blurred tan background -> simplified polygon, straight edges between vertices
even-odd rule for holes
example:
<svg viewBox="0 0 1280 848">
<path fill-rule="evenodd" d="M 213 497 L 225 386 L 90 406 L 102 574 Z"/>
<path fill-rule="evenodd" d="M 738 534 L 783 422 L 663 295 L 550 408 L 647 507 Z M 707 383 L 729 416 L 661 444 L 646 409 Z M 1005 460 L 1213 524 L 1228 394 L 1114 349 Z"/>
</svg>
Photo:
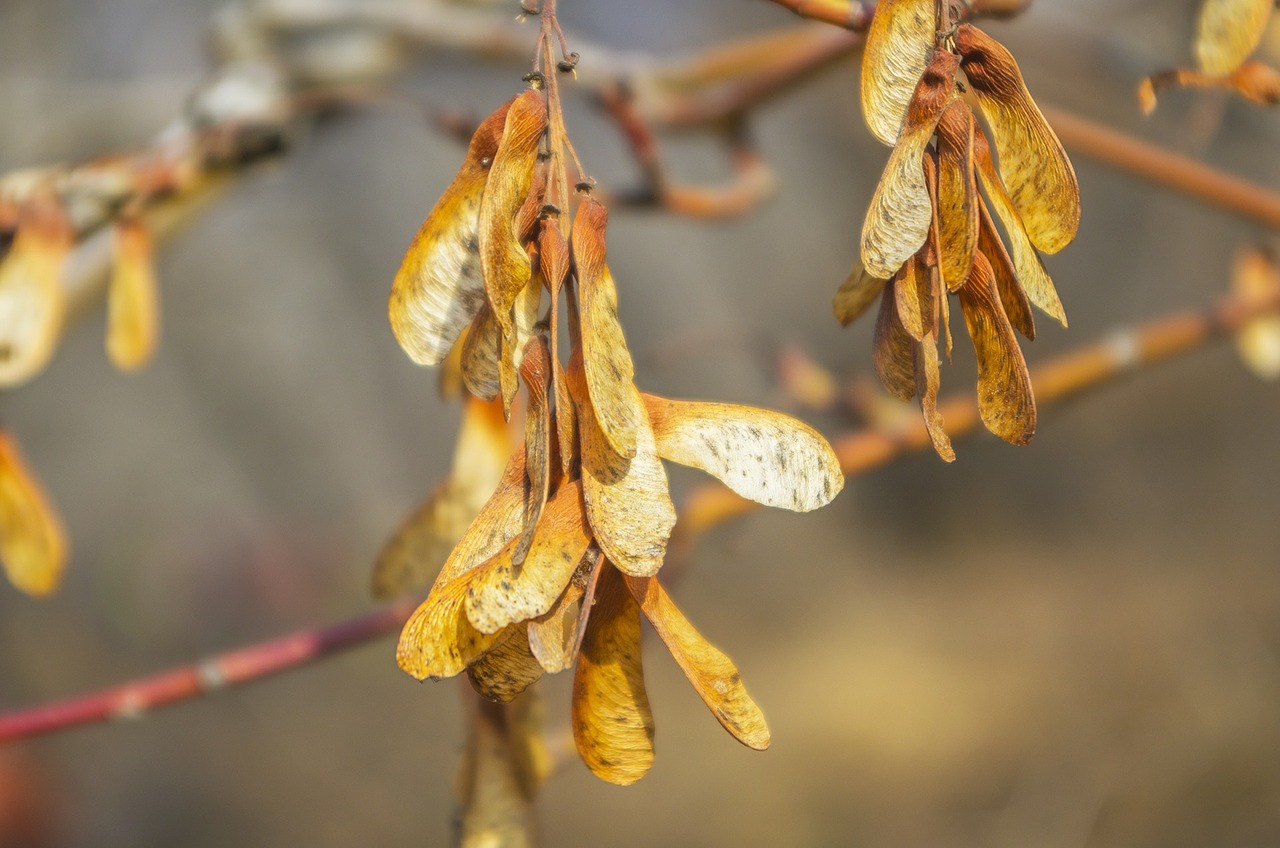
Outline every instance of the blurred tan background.
<svg viewBox="0 0 1280 848">
<path fill-rule="evenodd" d="M 647 642 L 646 669 L 658 727 L 656 768 L 638 787 L 604 786 L 574 760 L 549 783 L 540 810 L 546 845 L 1270 847 L 1280 840 L 1280 393 L 1252 378 L 1222 344 L 1043 412 L 1033 446 L 1018 450 L 986 436 L 959 442 L 953 467 L 924 454 L 854 481 L 830 508 L 808 517 L 758 513 L 709 537 L 674 593 L 693 621 L 736 660 L 775 732 L 769 753 L 749 753 L 718 729 L 656 639 Z M 386 292 L 407 242 L 456 167 L 462 149 L 402 110 L 376 110 L 322 126 L 282 163 L 257 172 L 162 250 L 165 338 L 157 362 L 136 377 L 114 373 L 102 353 L 100 314 L 76 324 L 50 369 L 33 384 L 0 397 L 0 411 L 63 512 L 75 552 L 62 592 L 39 603 L 0 585 L 0 710 L 67 695 L 367 608 L 368 568 L 384 537 L 446 470 L 458 412 L 435 398 L 435 378 L 402 356 L 385 323 Z M 0 751 L 0 770 L 31 793 L 42 842 L 0 832 L 1 846 L 446 845 L 451 832 L 452 780 L 462 736 L 455 683 L 417 685 L 397 669 L 387 639 L 302 672 L 153 715 L 140 724 L 94 727 Z M 785 406 L 773 374 L 779 346 L 796 342 L 842 376 L 870 371 L 870 321 L 843 332 L 830 316 L 829 299 L 854 258 L 862 215 L 887 153 L 861 127 L 853 62 L 760 111 L 751 128 L 782 179 L 779 197 L 748 219 L 702 224 L 650 213 L 614 213 L 609 250 L 642 387 L 664 394 Z M 0 170 L 90 156 L 147 142 L 204 75 L 203 26 L 222 0 L 10 0 L 0 5 Z M 1042 0 L 1017 21 L 988 27 L 1018 56 L 1035 97 L 1108 122 L 1273 186 L 1280 185 L 1280 116 L 1209 94 L 1168 94 L 1154 119 L 1138 118 L 1132 91 L 1142 73 L 1188 61 L 1194 3 L 1182 0 Z M 1235 249 L 1264 235 L 1255 227 L 1075 157 L 1086 211 L 1078 242 L 1049 262 L 1073 324 L 1066 332 L 1043 320 L 1032 363 L 1145 317 L 1219 296 Z M 561 17 L 574 31 L 625 49 L 679 53 L 794 20 L 764 0 L 564 0 Z M 436 104 L 487 112 L 515 90 L 524 66 L 474 66 L 441 56 L 419 65 L 401 87 Z M 578 99 L 570 126 L 588 168 L 609 186 L 628 187 L 636 176 L 617 137 Z M 687 179 L 724 173 L 713 144 L 694 137 L 667 143 L 674 173 Z M 973 392 L 972 361 L 961 338 L 943 390 Z M 567 720 L 567 678 L 548 686 L 552 717 Z M 829 433 L 855 426 L 836 415 L 808 418 Z"/>
</svg>

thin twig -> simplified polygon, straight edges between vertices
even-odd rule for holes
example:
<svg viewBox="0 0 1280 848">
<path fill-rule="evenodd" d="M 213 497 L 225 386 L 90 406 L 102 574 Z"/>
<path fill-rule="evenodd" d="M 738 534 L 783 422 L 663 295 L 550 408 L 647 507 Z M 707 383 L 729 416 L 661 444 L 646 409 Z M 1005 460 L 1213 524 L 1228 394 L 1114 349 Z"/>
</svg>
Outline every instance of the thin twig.
<svg viewBox="0 0 1280 848">
<path fill-rule="evenodd" d="M 414 603 L 402 602 L 325 627 L 308 629 L 226 653 L 192 664 L 67 700 L 0 715 L 0 744 L 109 720 L 139 718 L 157 708 L 213 694 L 228 687 L 242 685 L 295 669 L 398 631 L 414 608 Z"/>
<path fill-rule="evenodd" d="M 0 715 L 0 744 L 113 719 L 139 717 L 157 708 L 202 697 L 230 686 L 242 685 L 293 669 L 399 631 L 415 605 L 406 601 L 326 627 L 304 630 L 153 676 L 63 701 L 57 701 Z M 1171 359 L 1239 330 L 1252 319 L 1280 310 L 1280 290 L 1258 299 L 1227 298 L 1209 309 L 1176 313 L 1112 335 L 1103 340 L 1050 360 L 1032 371 L 1039 404 L 1042 408 L 1104 385 L 1118 377 Z M 847 477 L 855 477 L 932 445 L 921 419 L 912 415 L 910 423 L 894 431 L 869 427 L 831 440 Z M 695 489 L 684 501 L 665 572 L 679 568 L 697 539 L 711 528 L 758 507 L 715 482 Z M 940 406 L 949 435 L 954 439 L 980 431 L 979 409 L 971 391 L 952 398 Z"/>
</svg>

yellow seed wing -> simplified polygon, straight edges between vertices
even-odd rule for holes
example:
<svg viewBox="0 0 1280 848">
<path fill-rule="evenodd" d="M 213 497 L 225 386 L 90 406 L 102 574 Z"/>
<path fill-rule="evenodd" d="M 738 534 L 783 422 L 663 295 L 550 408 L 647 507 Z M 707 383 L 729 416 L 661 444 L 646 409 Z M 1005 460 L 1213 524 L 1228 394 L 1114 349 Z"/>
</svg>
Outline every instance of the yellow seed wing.
<svg viewBox="0 0 1280 848">
<path fill-rule="evenodd" d="M 1029 374 L 1022 354 L 1012 330 L 1000 304 L 991 268 L 985 257 L 980 254 L 976 258 L 970 279 L 959 293 L 964 318 L 976 352 L 978 369 L 978 399 L 981 418 L 989 431 L 1008 442 L 1019 445 L 1027 445 L 1035 433 L 1036 411 Z"/>
<path fill-rule="evenodd" d="M 654 433 L 647 418 L 639 392 L 633 387 L 618 400 L 635 406 L 638 423 L 635 455 L 629 459 L 619 456 L 604 436 L 587 390 L 581 356 L 575 355 L 570 361 L 567 371 L 568 386 L 576 408 L 580 443 L 583 492 L 590 526 L 599 547 L 614 565 L 626 574 L 649 577 L 658 571 L 665 555 L 666 545 L 676 520 L 676 512 L 669 494 L 667 477 L 658 456 Z"/>
<path fill-rule="evenodd" d="M 502 136 L 485 187 L 480 210 L 479 237 L 480 265 L 488 300 L 501 331 L 503 357 L 513 359 L 523 350 L 518 346 L 512 309 L 517 299 L 530 283 L 532 272 L 531 262 L 517 231 L 517 216 L 529 193 L 541 138 L 547 122 L 547 108 L 543 93 L 529 88 L 511 102 Z"/>
<path fill-rule="evenodd" d="M 979 248 L 986 257 L 993 271 L 1001 303 L 1012 326 L 1030 340 L 1035 339 L 1035 325 L 1030 302 L 1018 279 L 1014 265 L 995 228 L 985 203 L 979 200 L 980 221 Z"/>
<path fill-rule="evenodd" d="M 555 673 L 569 668 L 576 657 L 577 635 L 580 618 L 585 614 L 581 604 L 583 588 L 571 582 L 549 611 L 528 622 L 527 630 L 531 652 L 546 672 Z"/>
<path fill-rule="evenodd" d="M 1039 110 L 1026 87 L 1017 64 L 1007 49 L 975 27 L 965 24 L 957 32 L 956 43 L 963 57 L 961 66 L 969 80 L 992 132 L 999 159 L 999 173 L 1031 241 L 1038 249 L 1050 254 L 1056 253 L 1072 241 L 1077 233 L 1081 213 L 1079 187 L 1073 167 L 1056 135 Z"/>
<path fill-rule="evenodd" d="M 397 648 L 397 662 L 402 669 L 417 679 L 441 679 L 457 675 L 495 646 L 505 635 L 500 632 L 486 635 L 475 629 L 465 615 L 464 606 L 472 574 L 463 574 L 450 582 L 437 586 L 410 617 L 403 628 Z"/>
<path fill-rule="evenodd" d="M 501 330 L 491 307 L 485 302 L 474 317 L 462 342 L 460 367 L 464 385 L 472 395 L 487 400 L 497 398 L 500 391 L 499 367 Z"/>
<path fill-rule="evenodd" d="M 924 243 L 933 219 L 933 209 L 923 165 L 923 156 L 933 135 L 938 121 L 949 102 L 956 97 L 954 75 L 959 60 L 952 54 L 939 50 L 933 56 L 915 91 L 901 134 L 887 164 L 865 217 L 861 238 L 862 262 L 867 272 L 874 277 L 889 279 Z"/>
<path fill-rule="evenodd" d="M 576 481 L 563 485 L 547 505 L 522 565 L 514 565 L 513 554 L 518 538 L 514 538 L 478 571 L 470 584 L 466 607 L 468 619 L 482 632 L 491 633 L 511 624 L 528 620 L 548 612 L 565 590 L 591 542 L 584 513 L 581 485 Z"/>
<path fill-rule="evenodd" d="M 53 356 L 60 335 L 65 309 L 65 296 L 61 280 L 62 269 L 70 244 L 64 233 L 38 225 L 21 224 L 8 251 L 0 261 L 0 389 L 20 385 L 38 374 Z"/>
<path fill-rule="evenodd" d="M 802 512 L 825 506 L 843 489 L 844 477 L 834 451 L 820 433 L 799 420 L 777 412 L 733 404 L 679 401 L 643 394 L 656 437 L 658 454 L 664 459 L 697 468 L 715 476 L 736 493 L 767 506 Z"/>
<path fill-rule="evenodd" d="M 444 359 L 460 332 L 485 301 L 478 243 L 481 205 L 486 183 L 512 100 L 507 102 L 482 123 L 473 137 L 461 168 L 423 223 L 406 254 L 394 280 L 389 301 L 389 318 L 397 341 L 414 362 L 432 366 Z"/>
<path fill-rule="evenodd" d="M 862 62 L 861 95 L 864 118 L 873 135 L 886 145 L 893 146 L 897 140 L 914 90 L 923 73 L 936 40 L 937 25 L 935 0 L 882 0 L 877 7 L 866 37 Z"/>
<path fill-rule="evenodd" d="M 5 433 L 0 430 L 0 562 L 12 584 L 23 592 L 35 596 L 47 596 L 58 587 L 67 560 L 67 542 L 60 520 L 34 477 L 28 470 L 15 442 Z"/>
<path fill-rule="evenodd" d="M 914 371 L 915 342 L 903 327 L 898 315 L 896 291 L 899 279 L 890 280 L 878 312 L 873 339 L 873 365 L 880 382 L 889 394 L 903 401 L 910 401 L 914 396 L 916 387 Z"/>
<path fill-rule="evenodd" d="M 1227 75 L 1239 68 L 1261 42 L 1269 19 L 1275 8 L 1274 0 L 1204 0 L 1198 20 L 1195 50 L 1197 63 L 1203 72 L 1218 75 Z"/>
<path fill-rule="evenodd" d="M 572 727 L 577 750 L 586 764 L 597 777 L 614 784 L 629 785 L 643 777 L 652 766 L 654 724 L 645 688 L 640 649 L 640 609 L 626 589 L 618 572 L 606 565 L 602 571 L 575 672 L 572 700 Z"/>
<path fill-rule="evenodd" d="M 628 458 L 635 455 L 641 411 L 633 401 L 634 367 L 617 314 L 618 307 L 616 286 L 606 264 L 605 235 L 607 211 L 596 201 L 588 196 L 580 205 L 571 234 L 573 258 L 581 301 L 580 318 L 584 370 L 588 392 L 602 432 L 608 443 L 619 456 Z"/>
<path fill-rule="evenodd" d="M 884 288 L 886 280 L 873 277 L 858 262 L 838 290 L 833 300 L 833 311 L 836 318 L 843 326 L 847 326 L 863 315 L 880 295 Z"/>
<path fill-rule="evenodd" d="M 548 497 L 551 473 L 551 409 L 548 388 L 551 377 L 550 360 L 545 341 L 539 336 L 529 342 L 521 368 L 528 394 L 525 423 L 526 471 L 528 480 L 522 529 L 514 548 L 512 560 L 516 566 L 523 562 Z"/>
<path fill-rule="evenodd" d="M 924 422 L 932 443 L 937 454 L 946 462 L 953 462 L 956 457 L 949 438 L 944 428 L 943 420 L 938 410 L 937 401 L 940 385 L 940 366 L 936 338 L 929 333 L 916 348 L 914 365 L 916 382 L 916 393 L 919 397 Z"/>
<path fill-rule="evenodd" d="M 105 343 L 108 357 L 120 371 L 134 371 L 149 362 L 157 346 L 159 325 L 158 292 L 154 269 L 152 237 L 140 220 L 128 219 L 117 224 L 115 230 L 115 263 L 108 289 L 108 317 Z"/>
<path fill-rule="evenodd" d="M 921 339 L 934 328 L 934 297 L 930 273 L 921 257 L 921 253 L 917 253 L 908 259 L 896 279 L 894 290 L 898 315 L 903 327 L 909 336 L 916 340 Z"/>
<path fill-rule="evenodd" d="M 947 109 L 937 127 L 938 196 L 937 209 L 941 272 L 948 289 L 953 291 L 962 286 L 969 276 L 974 254 L 978 250 L 979 224 L 977 179 L 973 159 L 975 120 L 967 104 L 958 99 Z"/>
<path fill-rule="evenodd" d="M 626 577 L 629 591 L 698 694 L 724 728 L 746 746 L 758 750 L 766 750 L 770 743 L 770 733 L 762 711 L 747 693 L 736 667 L 729 657 L 707 641 L 692 625 L 675 604 L 656 578 L 638 578 Z"/>
<path fill-rule="evenodd" d="M 512 627 L 508 637 L 467 668 L 467 674 L 474 689 L 489 700 L 505 703 L 512 701 L 543 675 L 543 669 L 531 653 L 525 627 Z"/>
<path fill-rule="evenodd" d="M 1021 217 L 1015 208 L 993 163 L 988 144 L 984 136 L 979 132 L 975 137 L 974 149 L 979 178 L 990 202 L 1003 225 L 1009 240 L 1009 252 L 1018 282 L 1032 303 L 1052 318 L 1067 326 L 1065 311 L 1054 286 L 1025 228 Z"/>
</svg>

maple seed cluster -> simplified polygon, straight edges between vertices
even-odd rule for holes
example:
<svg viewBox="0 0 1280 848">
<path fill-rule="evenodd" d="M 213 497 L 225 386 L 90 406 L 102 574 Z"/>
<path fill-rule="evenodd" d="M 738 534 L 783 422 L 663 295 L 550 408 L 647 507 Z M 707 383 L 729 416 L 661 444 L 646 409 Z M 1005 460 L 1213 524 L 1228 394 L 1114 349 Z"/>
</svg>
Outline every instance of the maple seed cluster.
<svg viewBox="0 0 1280 848">
<path fill-rule="evenodd" d="M 765 749 L 770 737 L 762 713 L 747 693 L 731 660 L 694 630 L 656 578 L 677 517 L 662 460 L 703 469 L 746 498 L 802 512 L 825 505 L 844 482 L 835 453 L 817 432 L 789 416 L 748 407 L 660 398 L 637 391 L 632 360 L 618 318 L 618 293 L 606 259 L 607 211 L 580 181 L 568 239 L 568 174 L 555 87 L 535 84 L 496 111 L 476 131 L 461 168 L 424 223 L 404 259 L 390 295 L 390 322 L 403 349 L 419 364 L 445 364 L 446 381 L 469 394 L 452 475 L 398 531 L 377 562 L 375 589 L 385 595 L 407 588 L 423 570 L 440 568 L 429 595 L 403 629 L 396 656 L 403 669 L 420 680 L 467 674 L 476 691 L 496 701 L 509 702 L 544 674 L 573 669 L 572 726 L 579 753 L 595 774 L 617 784 L 633 783 L 646 773 L 653 760 L 653 721 L 645 692 L 640 649 L 641 618 L 647 618 L 721 725 L 750 748 Z M 510 453 L 504 431 L 521 383 L 526 389 L 523 444 Z M 561 301 L 569 330 L 567 366 L 559 362 Z"/>
<path fill-rule="evenodd" d="M 874 367 L 887 392 L 907 402 L 917 396 L 936 452 L 948 462 L 955 456 L 937 408 L 940 378 L 939 345 L 951 356 L 949 295 L 956 295 L 977 355 L 979 403 L 982 421 L 991 432 L 1014 444 L 1027 444 L 1035 433 L 1036 414 L 1029 374 L 1013 330 L 1034 339 L 1033 305 L 1065 325 L 1065 312 L 1038 253 L 1057 253 L 1075 237 L 1080 216 L 1079 187 L 1069 159 L 1027 90 L 1015 61 L 1004 47 L 976 27 L 939 20 L 936 0 L 885 0 L 878 5 L 866 38 L 861 85 L 864 117 L 874 135 L 893 149 L 864 221 L 860 261 L 833 300 L 836 317 L 847 326 L 880 298 L 874 343 Z M 991 210 L 1004 227 L 1008 248 L 996 229 Z M 986 131 L 975 114 L 975 106 L 986 122 Z"/>
</svg>

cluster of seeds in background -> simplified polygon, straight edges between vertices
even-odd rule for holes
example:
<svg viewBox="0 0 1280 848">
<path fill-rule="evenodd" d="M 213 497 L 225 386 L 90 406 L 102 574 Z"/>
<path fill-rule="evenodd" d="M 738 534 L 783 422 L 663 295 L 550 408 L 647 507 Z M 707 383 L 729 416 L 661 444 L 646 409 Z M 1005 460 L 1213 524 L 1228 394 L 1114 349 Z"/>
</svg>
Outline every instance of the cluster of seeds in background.
<svg viewBox="0 0 1280 848">
<path fill-rule="evenodd" d="M 991 432 L 1015 444 L 1027 444 L 1035 432 L 1036 414 L 1030 379 L 1014 330 L 1034 339 L 1033 305 L 1065 325 L 1065 311 L 1038 254 L 1058 252 L 1074 238 L 1080 217 L 1079 188 L 1069 159 L 1027 90 L 1015 60 L 1001 44 L 968 23 L 955 26 L 949 4 L 926 0 L 888 0 L 879 4 L 867 36 L 862 75 L 862 110 L 873 135 L 894 148 L 866 215 L 861 239 L 861 262 L 838 291 L 834 304 L 836 317 L 848 325 L 880 298 L 874 345 L 874 366 L 887 392 L 907 402 L 917 396 L 937 454 L 950 461 L 955 456 L 937 409 L 941 346 L 949 360 L 952 348 L 949 295 L 956 296 L 977 355 L 979 404 L 983 422 Z M 1003 226 L 1008 247 L 997 232 L 991 210 Z"/>
</svg>

